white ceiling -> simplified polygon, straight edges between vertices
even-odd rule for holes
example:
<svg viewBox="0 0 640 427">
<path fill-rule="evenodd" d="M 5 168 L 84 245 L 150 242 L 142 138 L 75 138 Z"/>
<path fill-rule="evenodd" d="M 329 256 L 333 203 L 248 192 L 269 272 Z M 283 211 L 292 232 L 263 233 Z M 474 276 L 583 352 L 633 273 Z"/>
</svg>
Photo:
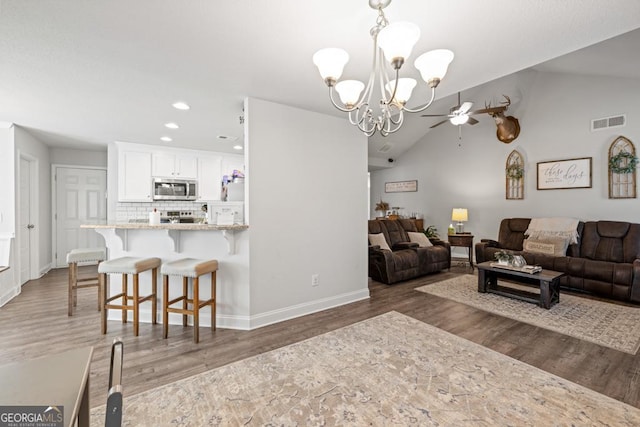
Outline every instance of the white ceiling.
<svg viewBox="0 0 640 427">
<path fill-rule="evenodd" d="M 366 80 L 370 66 L 371 40 L 368 33 L 377 16 L 366 0 L 272 1 L 241 0 L 227 1 L 207 0 L 0 0 L 0 120 L 22 125 L 47 144 L 54 146 L 100 149 L 113 140 L 163 145 L 159 138 L 165 134 L 173 138 L 172 146 L 224 151 L 243 139 L 243 129 L 239 122 L 244 97 L 250 96 L 327 114 L 342 115 L 330 106 L 325 86 L 310 58 L 321 47 L 342 47 L 352 55 L 343 77 Z M 390 21 L 409 20 L 419 25 L 423 35 L 414 50 L 414 55 L 439 47 L 451 49 L 457 54 L 438 90 L 438 99 L 541 63 L 640 27 L 640 3 L 636 0 L 494 0 L 488 3 L 475 0 L 396 0 L 384 11 Z M 537 69 L 560 71 L 574 69 L 577 59 L 602 72 L 617 65 L 594 59 L 613 53 L 607 46 L 578 58 L 565 57 Z M 413 120 L 414 125 L 386 140 L 371 138 L 371 152 L 390 141 L 394 146 L 411 145 L 426 133 L 429 123 Z M 617 52 L 634 61 L 637 78 L 638 62 L 638 31 L 632 39 L 634 50 Z M 179 99 L 191 104 L 191 111 L 177 111 L 170 106 Z M 419 78 L 410 58 L 401 73 Z M 447 98 L 427 111 L 447 111 L 451 98 Z M 413 106 L 426 97 L 426 87 L 415 91 Z M 181 125 L 179 130 L 167 130 L 162 124 L 172 121 Z M 217 135 L 231 136 L 231 140 L 218 140 Z"/>
</svg>

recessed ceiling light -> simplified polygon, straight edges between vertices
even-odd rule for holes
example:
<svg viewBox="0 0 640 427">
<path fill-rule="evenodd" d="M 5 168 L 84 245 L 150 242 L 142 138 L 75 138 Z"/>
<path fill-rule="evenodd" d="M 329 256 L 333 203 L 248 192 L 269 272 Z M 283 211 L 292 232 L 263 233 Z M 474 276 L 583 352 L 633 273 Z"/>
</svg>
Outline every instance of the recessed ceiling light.
<svg viewBox="0 0 640 427">
<path fill-rule="evenodd" d="M 167 142 L 171 142 L 172 140 L 173 139 L 167 136 L 164 136 L 160 138 L 162 141 Z"/>
<path fill-rule="evenodd" d="M 189 110 L 190 108 L 190 106 L 184 102 L 180 101 L 179 101 L 172 104 L 173 107 L 180 110 Z"/>
<path fill-rule="evenodd" d="M 179 127 L 176 123 L 172 122 L 168 122 L 170 123 L 165 123 L 165 127 L 172 129 L 178 129 Z"/>
<path fill-rule="evenodd" d="M 243 148 L 243 147 L 239 145 L 236 145 L 232 147 L 236 150 L 242 150 Z"/>
</svg>

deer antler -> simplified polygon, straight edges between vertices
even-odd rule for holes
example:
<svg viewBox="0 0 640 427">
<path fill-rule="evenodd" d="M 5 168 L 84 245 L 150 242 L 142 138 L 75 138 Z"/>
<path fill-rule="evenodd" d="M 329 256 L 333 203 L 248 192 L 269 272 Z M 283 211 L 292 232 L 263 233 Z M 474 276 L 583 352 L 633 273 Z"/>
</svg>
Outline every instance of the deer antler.
<svg viewBox="0 0 640 427">
<path fill-rule="evenodd" d="M 511 102 L 509 97 L 508 96 L 503 94 L 503 96 L 506 100 L 506 101 L 501 103 L 503 106 L 504 104 L 505 109 L 509 106 Z"/>
</svg>

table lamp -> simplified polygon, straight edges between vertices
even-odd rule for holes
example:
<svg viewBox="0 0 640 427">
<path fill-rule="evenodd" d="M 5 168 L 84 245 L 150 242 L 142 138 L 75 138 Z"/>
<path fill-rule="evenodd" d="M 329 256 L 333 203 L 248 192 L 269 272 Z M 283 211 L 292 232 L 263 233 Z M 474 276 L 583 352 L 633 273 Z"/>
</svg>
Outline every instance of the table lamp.
<svg viewBox="0 0 640 427">
<path fill-rule="evenodd" d="M 466 208 L 454 208 L 452 212 L 452 218 L 451 216 L 452 221 L 457 221 L 457 233 L 463 233 L 464 222 L 468 221 L 468 213 Z"/>
</svg>

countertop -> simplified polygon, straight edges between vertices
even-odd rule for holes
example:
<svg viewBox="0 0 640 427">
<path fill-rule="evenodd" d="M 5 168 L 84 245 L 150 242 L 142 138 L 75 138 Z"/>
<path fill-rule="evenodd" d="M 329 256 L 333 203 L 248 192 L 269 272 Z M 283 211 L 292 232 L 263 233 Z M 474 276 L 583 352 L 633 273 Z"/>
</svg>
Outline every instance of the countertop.
<svg viewBox="0 0 640 427">
<path fill-rule="evenodd" d="M 219 230 L 240 231 L 248 229 L 249 225 L 221 225 L 194 223 L 162 223 L 158 225 L 151 225 L 147 223 L 126 223 L 99 224 L 84 224 L 80 226 L 80 228 L 103 229 L 119 229 L 142 230 L 166 230 L 189 231 L 215 231 Z"/>
</svg>

